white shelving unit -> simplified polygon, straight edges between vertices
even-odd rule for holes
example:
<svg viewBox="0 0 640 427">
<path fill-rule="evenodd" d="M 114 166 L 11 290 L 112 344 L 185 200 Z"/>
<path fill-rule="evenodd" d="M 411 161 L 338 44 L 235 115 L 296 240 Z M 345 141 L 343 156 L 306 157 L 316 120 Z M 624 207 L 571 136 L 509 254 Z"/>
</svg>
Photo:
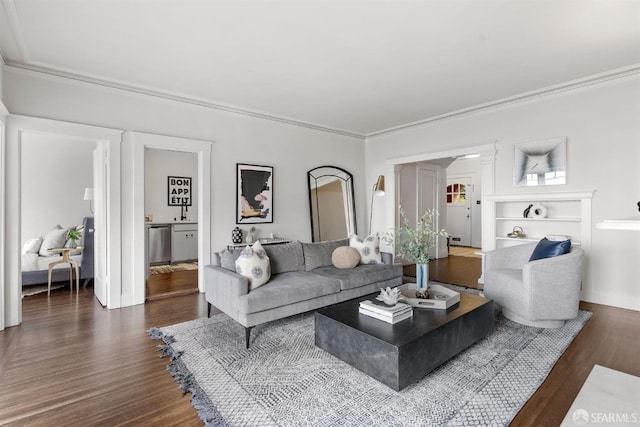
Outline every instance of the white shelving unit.
<svg viewBox="0 0 640 427">
<path fill-rule="evenodd" d="M 591 203 L 594 191 L 585 192 L 563 192 L 487 195 L 483 199 L 484 206 L 483 215 L 483 251 L 497 248 L 537 241 L 548 235 L 566 235 L 570 237 L 573 244 L 580 245 L 586 250 L 591 246 Z M 547 216 L 543 218 L 523 218 L 523 211 L 531 204 L 541 203 L 547 210 Z M 516 226 L 522 228 L 526 237 L 522 238 L 512 238 L 507 236 Z"/>
</svg>

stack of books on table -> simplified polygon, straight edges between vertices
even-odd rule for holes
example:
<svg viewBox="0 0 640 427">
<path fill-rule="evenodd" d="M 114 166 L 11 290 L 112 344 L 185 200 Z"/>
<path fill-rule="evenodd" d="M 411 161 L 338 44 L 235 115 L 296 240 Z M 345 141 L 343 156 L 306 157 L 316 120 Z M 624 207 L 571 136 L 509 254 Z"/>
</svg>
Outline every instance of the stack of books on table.
<svg viewBox="0 0 640 427">
<path fill-rule="evenodd" d="M 412 317 L 413 313 L 413 307 L 404 303 L 397 303 L 393 306 L 382 305 L 368 300 L 360 302 L 359 313 L 365 315 L 393 324 Z"/>
</svg>

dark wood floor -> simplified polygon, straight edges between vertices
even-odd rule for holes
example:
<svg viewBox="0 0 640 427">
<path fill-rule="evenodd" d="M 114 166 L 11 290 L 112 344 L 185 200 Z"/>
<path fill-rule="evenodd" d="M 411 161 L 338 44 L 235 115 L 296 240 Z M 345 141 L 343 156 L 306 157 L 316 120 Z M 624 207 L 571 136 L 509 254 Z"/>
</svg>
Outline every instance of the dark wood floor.
<svg viewBox="0 0 640 427">
<path fill-rule="evenodd" d="M 166 370 L 168 359 L 161 359 L 156 349 L 159 341 L 152 341 L 145 332 L 150 327 L 163 326 L 206 316 L 206 302 L 200 293 L 147 302 L 143 305 L 116 310 L 107 310 L 98 305 L 89 287 L 70 297 L 68 289 L 53 291 L 50 300 L 43 294 L 23 299 L 23 324 L 0 332 L 0 425 L 28 426 L 97 425 L 113 426 L 138 425 L 188 426 L 201 424 L 187 396 L 183 396 L 174 380 Z M 640 312 L 584 303 L 580 306 L 595 314 L 558 362 L 545 382 L 522 409 L 512 424 L 516 426 L 558 426 L 595 363 L 635 375 L 640 376 Z"/>
<path fill-rule="evenodd" d="M 154 300 L 189 294 L 198 292 L 198 270 L 187 270 L 160 274 L 150 275 L 146 284 L 146 300 Z"/>
</svg>

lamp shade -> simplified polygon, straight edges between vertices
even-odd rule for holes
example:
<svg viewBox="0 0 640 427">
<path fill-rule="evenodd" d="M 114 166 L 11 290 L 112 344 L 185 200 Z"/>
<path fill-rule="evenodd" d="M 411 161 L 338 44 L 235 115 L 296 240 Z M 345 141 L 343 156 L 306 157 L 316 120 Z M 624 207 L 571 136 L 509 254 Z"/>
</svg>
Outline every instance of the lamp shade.
<svg viewBox="0 0 640 427">
<path fill-rule="evenodd" d="M 84 195 L 84 200 L 93 200 L 94 198 L 94 192 L 93 188 L 85 188 Z"/>
<path fill-rule="evenodd" d="M 380 175 L 374 187 L 374 191 L 377 196 L 381 196 L 385 195 L 385 184 L 384 175 Z"/>
</svg>

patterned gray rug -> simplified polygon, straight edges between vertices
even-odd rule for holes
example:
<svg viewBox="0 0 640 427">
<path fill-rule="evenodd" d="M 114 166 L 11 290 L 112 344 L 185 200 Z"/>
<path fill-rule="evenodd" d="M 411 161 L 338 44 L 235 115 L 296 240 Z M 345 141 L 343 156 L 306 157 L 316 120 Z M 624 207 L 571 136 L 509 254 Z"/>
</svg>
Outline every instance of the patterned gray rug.
<svg viewBox="0 0 640 427">
<path fill-rule="evenodd" d="M 244 328 L 223 314 L 170 326 L 148 330 L 152 338 L 164 340 L 163 355 L 172 357 L 168 368 L 185 393 L 191 393 L 192 401 L 205 425 L 234 426 L 339 426 L 432 426 L 507 425 L 544 380 L 557 360 L 592 315 L 581 310 L 578 317 L 559 329 L 540 329 L 519 325 L 497 314 L 495 330 L 484 339 L 449 361 L 418 382 L 400 392 L 396 392 L 314 346 L 314 314 L 300 315 L 255 327 L 252 333 L 251 349 L 244 349 Z"/>
</svg>

